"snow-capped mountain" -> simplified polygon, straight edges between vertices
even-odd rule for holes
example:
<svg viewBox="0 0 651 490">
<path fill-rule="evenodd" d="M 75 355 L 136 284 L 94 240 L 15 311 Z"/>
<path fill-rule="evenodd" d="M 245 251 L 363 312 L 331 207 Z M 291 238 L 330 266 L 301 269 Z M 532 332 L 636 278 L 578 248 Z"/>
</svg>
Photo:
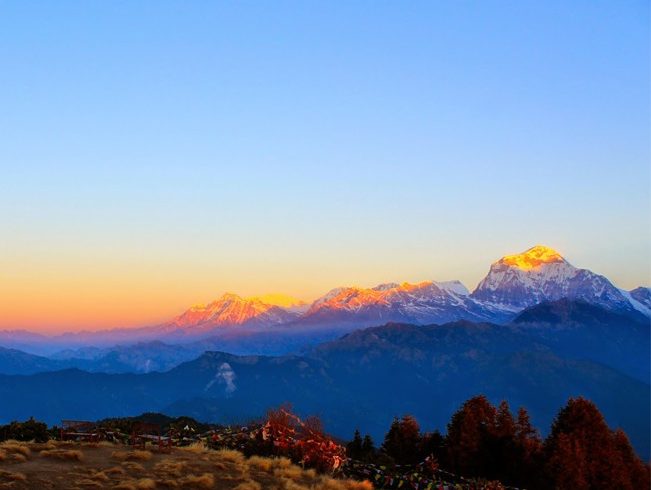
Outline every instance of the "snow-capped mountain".
<svg viewBox="0 0 651 490">
<path fill-rule="evenodd" d="M 212 337 L 237 336 L 244 332 L 238 327 L 253 327 L 249 332 L 259 331 L 267 345 L 272 337 L 283 343 L 289 335 L 323 339 L 325 335 L 393 322 L 421 324 L 440 324 L 461 320 L 480 322 L 507 323 L 525 308 L 545 302 L 563 299 L 580 300 L 614 311 L 644 315 L 651 319 L 651 288 L 643 287 L 628 291 L 618 289 L 606 278 L 587 270 L 574 267 L 552 248 L 538 245 L 520 254 L 506 256 L 491 265 L 489 273 L 471 294 L 460 281 L 407 283 L 385 283 L 371 288 L 355 287 L 342 287 L 334 289 L 310 304 L 284 295 L 274 294 L 248 298 L 229 293 L 206 305 L 196 305 L 169 321 L 158 325 L 136 328 L 122 328 L 92 332 L 78 332 L 49 336 L 31 334 L 27 332 L 0 332 L 0 344 L 38 354 L 50 354 L 57 350 L 93 345 L 102 346 L 159 340 L 167 342 L 190 341 Z"/>
<path fill-rule="evenodd" d="M 626 296 L 605 277 L 584 269 L 575 268 L 556 251 L 546 246 L 538 245 L 520 254 L 506 256 L 491 265 L 489 273 L 479 284 L 471 296 L 475 299 L 484 303 L 503 306 L 508 308 L 521 309 L 546 301 L 552 301 L 564 298 L 584 300 L 614 310 L 633 310 L 633 306 Z"/>
<path fill-rule="evenodd" d="M 507 318 L 512 312 L 506 308 L 486 306 L 470 297 L 469 292 L 459 281 L 440 282 L 426 281 L 417 284 L 405 283 L 400 284 L 392 283 L 382 284 L 372 288 L 347 287 L 334 289 L 315 301 L 300 321 L 310 323 L 324 323 L 353 322 L 364 325 L 390 321 L 421 323 L 440 323 L 462 319 L 478 321 L 492 320 L 496 321 Z"/>
<path fill-rule="evenodd" d="M 269 325 L 276 325 L 288 322 L 296 318 L 297 314 L 291 310 L 301 303 L 297 301 L 291 301 L 283 295 L 282 302 L 289 307 L 281 307 L 256 297 L 247 298 L 231 293 L 227 293 L 218 299 L 206 305 L 194 305 L 164 326 L 168 329 L 182 329 L 203 330 L 227 326 L 254 325 L 258 326 Z M 267 301 L 273 301 L 272 297 L 268 297 Z"/>
<path fill-rule="evenodd" d="M 636 310 L 642 313 L 651 318 L 651 288 L 647 287 L 639 287 L 630 291 L 621 290 L 622 294 L 626 297 Z"/>
<path fill-rule="evenodd" d="M 651 309 L 651 288 L 647 287 L 639 287 L 635 289 L 628 292 L 633 299 L 650 309 Z"/>
</svg>

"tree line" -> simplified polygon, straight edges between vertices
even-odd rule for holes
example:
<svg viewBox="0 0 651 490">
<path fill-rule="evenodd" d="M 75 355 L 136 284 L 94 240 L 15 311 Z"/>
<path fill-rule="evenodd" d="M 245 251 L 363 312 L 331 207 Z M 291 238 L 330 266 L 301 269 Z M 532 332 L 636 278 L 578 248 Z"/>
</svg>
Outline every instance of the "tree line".
<svg viewBox="0 0 651 490">
<path fill-rule="evenodd" d="M 256 437 L 252 438 L 247 434 L 224 435 L 208 442 L 210 446 L 236 448 L 248 455 L 283 455 L 324 471 L 333 466 L 330 456 L 347 458 L 391 469 L 397 465 L 416 465 L 428 458 L 428 464 L 467 478 L 502 482 L 506 485 L 533 490 L 553 488 L 581 490 L 594 489 L 613 489 L 634 490 L 651 488 L 650 467 L 637 456 L 622 429 L 611 430 L 596 405 L 583 398 L 573 398 L 557 413 L 547 437 L 543 439 L 531 422 L 526 409 L 520 407 L 515 417 L 506 401 L 494 407 L 485 396 L 476 396 L 465 402 L 452 416 L 445 435 L 438 432 L 422 432 L 416 419 L 409 415 L 394 419 L 380 446 L 376 447 L 372 438 L 357 431 L 346 447 L 346 454 L 339 454 L 338 445 L 325 433 L 318 418 L 309 418 L 299 424 L 289 405 L 270 411 L 266 419 L 257 423 Z M 170 429 L 189 430 L 193 436 L 208 429 L 220 428 L 212 424 L 203 424 L 188 417 L 172 418 L 159 414 L 144 414 L 139 417 L 103 420 L 101 425 L 128 432 L 134 423 L 145 421 L 159 424 Z M 59 429 L 32 419 L 0 426 L 0 441 L 10 439 L 41 442 L 59 437 Z"/>
<path fill-rule="evenodd" d="M 417 464 L 432 455 L 440 468 L 464 476 L 498 480 L 507 485 L 531 489 L 636 489 L 651 488 L 649 466 L 637 456 L 626 435 L 621 429 L 611 430 L 595 404 L 583 398 L 573 398 L 557 413 L 548 436 L 544 440 L 532 425 L 527 410 L 521 407 L 514 417 L 507 402 L 503 401 L 496 407 L 483 394 L 467 400 L 451 418 L 445 436 L 439 432 L 422 433 L 416 419 L 410 415 L 394 419 L 380 447 L 376 448 L 369 434 L 363 437 L 358 430 L 347 446 L 348 457 L 366 462 L 388 466 Z"/>
</svg>

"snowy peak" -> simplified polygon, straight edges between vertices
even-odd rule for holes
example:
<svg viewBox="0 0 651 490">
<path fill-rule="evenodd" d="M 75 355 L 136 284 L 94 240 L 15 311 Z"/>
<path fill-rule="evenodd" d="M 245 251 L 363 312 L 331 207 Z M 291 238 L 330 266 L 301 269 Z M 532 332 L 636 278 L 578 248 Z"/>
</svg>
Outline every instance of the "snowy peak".
<svg viewBox="0 0 651 490">
<path fill-rule="evenodd" d="M 384 298 L 387 292 L 399 286 L 394 286 L 386 284 L 374 288 L 342 287 L 333 289 L 325 295 L 314 302 L 307 312 L 308 315 L 312 314 L 324 309 L 337 310 L 356 310 L 373 305 L 381 304 L 386 302 Z"/>
<path fill-rule="evenodd" d="M 442 282 L 437 283 L 439 287 L 451 293 L 458 295 L 465 296 L 469 296 L 470 292 L 463 283 L 457 280 L 448 281 Z"/>
<path fill-rule="evenodd" d="M 262 301 L 260 298 L 245 298 L 233 293 L 226 293 L 216 300 L 206 305 L 195 305 L 171 321 L 171 325 L 180 328 L 203 326 L 217 327 L 222 326 L 235 326 L 252 323 L 278 324 L 289 320 L 294 316 L 282 308 L 276 305 Z"/>
<path fill-rule="evenodd" d="M 639 288 L 633 291 L 619 290 L 603 276 L 572 266 L 558 251 L 543 245 L 537 245 L 521 253 L 502 257 L 491 265 L 489 272 L 472 293 L 459 281 L 425 281 L 416 283 L 404 282 L 390 282 L 371 287 L 342 287 L 333 289 L 310 304 L 282 294 L 271 294 L 246 298 L 229 292 L 208 305 L 195 305 L 165 325 L 166 330 L 180 331 L 184 334 L 202 334 L 216 328 L 240 326 L 269 327 L 284 324 L 326 325 L 331 327 L 350 326 L 356 328 L 394 322 L 422 324 L 444 323 L 457 320 L 505 322 L 524 309 L 540 303 L 564 299 L 585 301 L 614 311 L 639 311 L 651 317 L 651 289 Z"/>
<path fill-rule="evenodd" d="M 645 306 L 651 310 L 651 288 L 647 287 L 639 287 L 628 292 L 633 299 Z"/>
<path fill-rule="evenodd" d="M 503 308 L 487 308 L 471 298 L 468 291 L 463 284 L 458 281 L 436 282 L 432 280 L 418 283 L 386 283 L 371 288 L 347 287 L 334 289 L 314 302 L 302 319 L 311 322 L 320 322 L 355 321 L 361 325 L 392 321 L 401 321 L 419 323 L 441 323 L 458 319 L 479 320 L 496 319 L 505 313 Z"/>
<path fill-rule="evenodd" d="M 647 287 L 639 287 L 630 291 L 620 290 L 623 295 L 628 299 L 634 308 L 648 317 L 651 317 L 651 288 Z"/>
<path fill-rule="evenodd" d="M 576 268 L 568 262 L 556 251 L 548 247 L 538 245 L 520 254 L 506 256 L 491 265 L 488 275 L 481 281 L 471 296 L 480 301 L 517 309 L 525 308 L 544 301 L 554 301 L 562 298 L 579 299 L 594 303 L 610 309 L 623 310 L 632 310 L 632 305 L 625 295 L 604 277 L 585 269 Z"/>
<path fill-rule="evenodd" d="M 525 271 L 537 269 L 546 264 L 561 263 L 568 263 L 558 252 L 551 248 L 543 245 L 537 245 L 520 254 L 505 256 L 498 263 L 517 268 Z"/>
</svg>

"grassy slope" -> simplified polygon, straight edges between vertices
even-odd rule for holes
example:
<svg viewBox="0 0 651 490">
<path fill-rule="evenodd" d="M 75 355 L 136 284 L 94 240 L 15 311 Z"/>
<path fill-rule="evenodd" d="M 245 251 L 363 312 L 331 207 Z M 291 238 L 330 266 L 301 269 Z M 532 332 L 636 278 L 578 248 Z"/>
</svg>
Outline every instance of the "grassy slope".
<svg viewBox="0 0 651 490">
<path fill-rule="evenodd" d="M 156 451 L 132 451 L 125 447 L 106 443 L 94 444 L 49 442 L 45 444 L 9 442 L 0 444 L 0 488 L 27 489 L 70 489 L 111 488 L 128 490 L 168 489 L 172 488 L 258 490 L 266 489 L 291 490 L 369 490 L 373 487 L 367 483 L 331 479 L 326 476 L 318 475 L 312 470 L 304 470 L 284 458 L 273 459 L 254 457 L 247 459 L 239 452 L 227 450 L 217 451 L 207 450 L 200 446 L 173 449 L 170 453 L 160 453 Z"/>
</svg>

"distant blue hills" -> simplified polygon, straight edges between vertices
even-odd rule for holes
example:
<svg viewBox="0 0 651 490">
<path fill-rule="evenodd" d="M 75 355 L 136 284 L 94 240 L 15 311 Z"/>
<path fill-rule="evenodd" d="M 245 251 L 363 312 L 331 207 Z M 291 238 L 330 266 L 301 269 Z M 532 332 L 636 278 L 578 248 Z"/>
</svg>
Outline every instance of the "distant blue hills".
<svg viewBox="0 0 651 490">
<path fill-rule="evenodd" d="M 395 415 L 414 414 L 426 429 L 441 429 L 461 402 L 481 392 L 495 402 L 506 398 L 513 407 L 526 406 L 538 428 L 548 427 L 556 411 L 572 396 L 583 396 L 596 402 L 611 426 L 624 428 L 642 458 L 649 458 L 650 365 L 649 357 L 650 327 L 648 318 L 634 310 L 618 310 L 578 299 L 564 299 L 545 301 L 525 309 L 506 324 L 462 320 L 438 325 L 389 324 L 356 330 L 312 345 L 298 354 L 270 355 L 243 355 L 211 351 L 210 339 L 177 347 L 156 341 L 88 352 L 85 358 L 52 359 L 11 349 L 0 349 L 0 416 L 0 423 L 32 416 L 54 425 L 62 419 L 97 419 L 156 411 L 174 415 L 186 415 L 210 422 L 241 422 L 261 416 L 269 407 L 290 401 L 299 413 L 321 415 L 329 432 L 348 438 L 357 427 L 380 438 Z M 138 373 L 141 362 L 149 361 L 150 372 Z M 247 338 L 251 346 L 261 340 L 253 334 Z"/>
</svg>

